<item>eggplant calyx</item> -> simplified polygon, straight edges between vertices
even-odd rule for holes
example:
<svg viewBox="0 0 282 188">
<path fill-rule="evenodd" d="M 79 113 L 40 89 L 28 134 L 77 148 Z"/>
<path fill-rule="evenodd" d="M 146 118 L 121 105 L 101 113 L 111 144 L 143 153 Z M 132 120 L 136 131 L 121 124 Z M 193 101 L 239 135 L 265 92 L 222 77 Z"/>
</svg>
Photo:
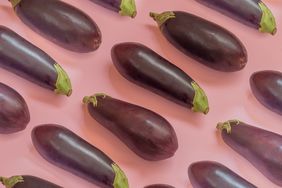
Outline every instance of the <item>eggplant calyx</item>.
<svg viewBox="0 0 282 188">
<path fill-rule="evenodd" d="M 151 17 L 158 23 L 159 27 L 165 23 L 168 19 L 174 18 L 176 17 L 174 12 L 170 11 L 165 11 L 167 12 L 159 13 L 161 14 L 150 12 L 150 17 Z"/>
<path fill-rule="evenodd" d="M 237 125 L 241 124 L 240 123 L 240 121 L 238 120 L 228 120 L 230 121 L 222 122 L 218 123 L 216 128 L 219 130 L 224 131 L 222 130 L 227 130 L 225 131 L 229 134 L 231 134 L 232 128 L 232 126 Z"/>
<path fill-rule="evenodd" d="M 258 4 L 262 12 L 262 16 L 261 18 L 259 31 L 261 32 L 270 33 L 273 35 L 277 32 L 276 24 L 275 19 L 272 13 L 268 7 L 262 2 L 258 2 L 260 3 Z"/>
<path fill-rule="evenodd" d="M 195 94 L 193 100 L 193 105 L 192 110 L 195 112 L 204 112 L 202 113 L 207 114 L 209 112 L 209 108 L 208 99 L 204 91 L 197 83 L 193 81 L 191 84 L 195 92 Z"/>
<path fill-rule="evenodd" d="M 67 74 L 62 68 L 59 64 L 54 64 L 54 66 L 58 75 L 57 80 L 55 86 L 56 86 L 55 93 L 58 94 L 62 94 L 68 96 L 70 96 L 72 93 L 72 88 L 70 80 Z"/>
<path fill-rule="evenodd" d="M 122 0 L 121 2 L 119 14 L 123 16 L 131 16 L 129 17 L 133 18 L 135 17 L 137 13 L 136 9 L 135 0 Z"/>
<path fill-rule="evenodd" d="M 13 9 L 14 8 L 23 0 L 9 0 L 12 5 Z"/>
<path fill-rule="evenodd" d="M 113 188 L 127 188 L 129 187 L 128 182 L 128 180 L 126 176 L 122 170 L 121 170 L 117 164 L 114 163 L 111 165 L 115 173 L 114 183 L 113 184 Z"/>
<path fill-rule="evenodd" d="M 13 176 L 9 178 L 1 177 L 0 178 L 0 182 L 7 188 L 13 188 L 16 184 L 24 182 L 24 178 L 21 176 Z"/>
<path fill-rule="evenodd" d="M 97 97 L 101 97 L 103 98 L 107 97 L 107 95 L 103 93 L 99 93 L 95 94 L 91 96 L 85 96 L 83 99 L 83 103 L 86 104 L 92 103 L 94 107 L 97 107 L 98 106 L 98 102 Z"/>
</svg>

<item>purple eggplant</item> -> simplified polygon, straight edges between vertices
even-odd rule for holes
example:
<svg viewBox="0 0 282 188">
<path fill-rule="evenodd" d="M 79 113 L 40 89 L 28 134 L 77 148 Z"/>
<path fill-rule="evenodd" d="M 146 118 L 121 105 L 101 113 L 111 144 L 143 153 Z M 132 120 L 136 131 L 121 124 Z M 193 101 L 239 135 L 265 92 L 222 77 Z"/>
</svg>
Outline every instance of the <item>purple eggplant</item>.
<svg viewBox="0 0 282 188">
<path fill-rule="evenodd" d="M 102 40 L 100 30 L 96 23 L 86 14 L 80 10 L 71 5 L 59 0 L 48 0 L 48 4 L 45 0 L 9 0 L 14 8 L 17 15 L 22 21 L 24 23 L 36 32 L 47 39 L 64 48 L 72 51 L 84 53 L 94 51 L 99 48 Z"/>
<path fill-rule="evenodd" d="M 112 161 L 107 155 L 71 131 L 64 127 L 59 125 L 51 124 L 46 124 L 37 126 L 32 130 L 32 141 L 36 149 L 43 158 L 52 164 L 61 168 L 89 181 L 98 186 L 102 188 L 128 188 L 128 182 L 126 177 L 124 173 L 117 164 Z"/>
<path fill-rule="evenodd" d="M 27 175 L 22 175 L 20 176 L 13 176 L 9 178 L 1 177 L 0 178 L 0 182 L 7 188 L 64 188 L 53 183 L 46 180 L 42 179 L 38 177 Z"/>
<path fill-rule="evenodd" d="M 143 187 L 146 188 L 176 188 L 174 187 L 169 185 L 163 184 L 152 184 L 154 185 L 150 185 Z"/>
<path fill-rule="evenodd" d="M 193 188 L 258 188 L 225 166 L 217 162 L 213 161 L 198 161 L 200 162 L 195 162 L 190 165 L 188 169 L 188 175 Z"/>
<path fill-rule="evenodd" d="M 11 72 L 41 86 L 50 90 L 55 91 L 55 93 L 70 96 L 72 91 L 71 83 L 67 74 L 59 64 L 47 54 L 43 51 L 23 38 L 19 35 L 10 29 L 4 26 L 0 26 L 0 67 L 1 67 Z"/>
<path fill-rule="evenodd" d="M 250 78 L 250 84 L 252 92 L 259 102 L 272 111 L 282 115 L 282 73 L 278 71 L 269 70 L 266 70 L 262 71 L 258 71 L 252 74 Z"/>
<path fill-rule="evenodd" d="M 113 98 L 104 94 L 95 94 L 95 95 L 84 97 L 83 102 L 87 104 L 88 110 L 91 116 L 98 122 L 114 134 L 131 149 L 131 150 L 144 159 L 154 161 L 163 160 L 173 156 L 178 147 L 178 143 L 176 134 L 169 122 L 158 114 L 148 109 Z"/>
<path fill-rule="evenodd" d="M 232 120 L 222 123 L 218 123 L 217 128 L 222 131 L 221 135 L 225 143 L 230 146 L 233 150 L 237 152 L 245 158 L 265 176 L 274 183 L 282 187 L 282 136 L 273 132 L 268 131 L 263 129 L 252 126 L 240 121 L 236 120 Z"/>
<path fill-rule="evenodd" d="M 93 2 L 106 8 L 119 13 L 120 15 L 125 16 L 129 16 L 133 18 L 135 17 L 137 13 L 136 9 L 135 0 L 90 0 Z"/>
<path fill-rule="evenodd" d="M 271 33 L 273 36 L 277 31 L 275 19 L 271 11 L 262 1 L 258 0 L 203 0 L 195 0 L 209 7 L 222 13 L 223 14 L 228 16 L 245 24 L 259 30 L 261 32 Z"/>
<path fill-rule="evenodd" d="M 28 107 L 24 99 L 17 91 L 10 87 L 0 82 L 0 133 L 3 134 L 8 134 L 18 132 L 24 130 L 29 122 L 30 122 L 30 115 Z"/>
<path fill-rule="evenodd" d="M 111 54 L 113 62 L 116 68 L 123 77 L 132 82 L 136 84 L 168 99 L 176 103 L 189 108 L 196 112 L 202 112 L 205 114 L 207 114 L 209 110 L 208 100 L 202 88 L 189 76 L 183 71 L 179 68 L 149 48 L 139 43 L 128 42 L 124 43 L 117 44 L 112 47 Z"/>
<path fill-rule="evenodd" d="M 236 36 L 222 27 L 216 24 L 202 18 L 186 12 L 178 11 L 170 11 L 168 12 L 164 12 L 160 14 L 154 13 L 150 13 L 150 16 L 157 22 L 162 33 L 167 40 L 178 49 L 188 56 L 209 67 L 218 71 L 229 72 L 239 71 L 245 67 L 247 62 L 247 52 L 244 46 Z"/>
</svg>

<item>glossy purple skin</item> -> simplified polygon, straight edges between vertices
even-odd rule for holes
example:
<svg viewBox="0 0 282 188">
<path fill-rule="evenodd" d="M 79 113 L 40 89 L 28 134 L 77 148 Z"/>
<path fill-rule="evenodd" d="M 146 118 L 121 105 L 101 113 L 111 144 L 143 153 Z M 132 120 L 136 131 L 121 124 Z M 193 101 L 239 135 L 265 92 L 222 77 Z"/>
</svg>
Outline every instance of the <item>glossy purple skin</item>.
<svg viewBox="0 0 282 188">
<path fill-rule="evenodd" d="M 13 188 L 62 188 L 62 187 L 57 185 L 53 183 L 37 177 L 28 175 L 23 175 L 24 182 L 16 184 Z"/>
<path fill-rule="evenodd" d="M 224 14 L 245 24 L 254 28 L 259 29 L 262 16 L 262 12 L 258 4 L 261 0 L 195 0 Z"/>
<path fill-rule="evenodd" d="M 193 188 L 258 188 L 225 166 L 217 162 L 211 161 L 199 161 L 201 162 L 196 162 L 191 164 L 188 169 L 188 175 Z"/>
<path fill-rule="evenodd" d="M 176 151 L 178 147 L 178 143 L 176 134 L 173 128 L 168 121 L 158 114 L 152 111 L 136 105 L 107 96 L 105 97 L 101 96 L 97 96 L 97 100 L 98 102 L 95 108 L 92 102 L 88 104 L 88 108 L 89 112 L 94 119 L 110 131 L 115 135 L 123 142 L 134 152 L 141 157 L 146 160 L 153 161 L 163 160 L 172 157 Z"/>
<path fill-rule="evenodd" d="M 45 0 L 22 0 L 15 8 L 16 13 L 21 20 L 33 30 L 51 41 L 64 48 L 72 51 L 84 53 L 89 52 L 95 51 L 100 46 L 101 42 L 101 34 L 100 30 L 94 21 L 86 14 L 80 10 L 62 1 L 56 0 L 48 0 L 48 4 Z"/>
<path fill-rule="evenodd" d="M 231 123 L 232 127 L 231 134 L 229 134 L 225 131 L 222 131 L 222 137 L 226 144 L 230 146 L 234 150 L 240 154 L 245 158 L 252 164 L 263 174 L 270 180 L 277 185 L 282 186 L 282 136 L 278 134 L 252 126 L 242 122 L 238 125 L 234 125 L 234 123 Z"/>
<path fill-rule="evenodd" d="M 30 115 L 28 107 L 24 99 L 17 91 L 10 87 L 0 82 L 0 134 L 8 134 L 18 132 L 24 130 L 29 122 L 30 122 Z"/>
<path fill-rule="evenodd" d="M 56 81 L 58 76 L 54 64 L 56 63 L 50 56 L 40 49 L 26 40 L 16 33 L 10 29 L 4 26 L 0 26 L 0 67 L 5 69 L 23 78 L 43 87 L 54 91 L 56 87 Z"/>
<path fill-rule="evenodd" d="M 216 70 L 224 72 L 233 72 L 238 71 L 242 69 L 246 66 L 247 62 L 247 52 L 244 46 L 238 38 L 233 34 L 227 30 L 220 26 L 216 24 L 204 19 L 186 12 L 177 11 L 173 11 L 175 14 L 175 18 L 168 19 L 165 23 L 160 26 L 161 31 L 168 41 L 178 49 L 188 56 L 209 67 Z"/>
<path fill-rule="evenodd" d="M 163 184 L 153 184 L 155 185 L 150 185 L 143 187 L 146 188 L 176 188 L 174 187 L 169 185 Z"/>
<path fill-rule="evenodd" d="M 59 167 L 91 182 L 100 187 L 105 188 L 112 188 L 115 176 L 115 172 L 113 170 L 111 165 L 114 163 L 108 156 L 98 149 L 81 138 L 77 135 L 71 131 L 62 126 L 58 125 L 50 124 L 40 125 L 36 127 L 32 130 L 32 140 L 35 147 L 41 156 L 49 162 Z"/>
<path fill-rule="evenodd" d="M 91 1 L 104 7 L 110 10 L 112 10 L 116 12 L 119 12 L 120 10 L 121 0 L 91 0 Z"/>
<path fill-rule="evenodd" d="M 171 63 L 149 48 L 141 44 L 137 43 L 128 42 L 124 43 L 117 44 L 112 47 L 111 54 L 114 65 L 120 74 L 128 80 L 159 95 L 164 97 L 176 103 L 189 108 L 193 108 L 193 100 L 195 95 L 195 91 L 191 84 L 194 80 L 178 67 Z"/>
<path fill-rule="evenodd" d="M 259 71 L 252 74 L 250 78 L 250 83 L 251 89 L 254 95 L 259 102 L 272 111 L 282 115 L 282 73 L 277 71 L 269 70 L 265 70 L 263 71 Z"/>
</svg>

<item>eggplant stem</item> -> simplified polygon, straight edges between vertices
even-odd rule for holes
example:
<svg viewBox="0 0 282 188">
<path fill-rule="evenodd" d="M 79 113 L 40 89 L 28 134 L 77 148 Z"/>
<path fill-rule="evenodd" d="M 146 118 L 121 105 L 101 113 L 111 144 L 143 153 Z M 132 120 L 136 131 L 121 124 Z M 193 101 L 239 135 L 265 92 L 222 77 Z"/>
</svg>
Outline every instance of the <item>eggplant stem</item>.
<svg viewBox="0 0 282 188">
<path fill-rule="evenodd" d="M 98 106 L 98 102 L 97 97 L 101 96 L 103 98 L 107 97 L 107 95 L 103 93 L 97 93 L 91 96 L 85 96 L 83 99 L 83 103 L 86 104 L 92 103 L 94 107 L 97 107 Z"/>
<path fill-rule="evenodd" d="M 15 10 L 15 7 L 22 1 L 20 0 L 9 0 L 12 5 L 12 6 Z"/>
<path fill-rule="evenodd" d="M 169 19 L 174 18 L 176 17 L 174 13 L 175 12 L 169 11 L 165 11 L 167 12 L 160 13 L 160 14 L 152 12 L 150 12 L 150 17 L 151 17 L 157 22 L 159 27 L 163 24 Z"/>
<path fill-rule="evenodd" d="M 240 121 L 238 120 L 230 120 L 225 122 L 221 123 L 223 122 L 218 123 L 216 129 L 217 127 L 217 129 L 222 131 L 223 130 L 227 130 L 225 131 L 229 134 L 231 134 L 232 126 L 237 125 L 241 124 L 240 123 Z"/>
<path fill-rule="evenodd" d="M 131 16 L 129 17 L 133 18 L 135 17 L 137 13 L 136 9 L 135 0 L 122 0 L 121 2 L 119 14 L 123 16 Z"/>
<path fill-rule="evenodd" d="M 277 31 L 275 19 L 272 13 L 268 7 L 262 2 L 259 2 L 258 4 L 262 12 L 262 16 L 261 18 L 259 31 L 269 33 L 271 33 L 273 36 Z"/>
<path fill-rule="evenodd" d="M 127 188 L 129 187 L 128 182 L 128 180 L 126 176 L 122 170 L 121 170 L 117 164 L 114 163 L 110 166 L 112 166 L 114 173 L 115 171 L 115 176 L 113 186 L 113 188 Z"/>
<path fill-rule="evenodd" d="M 13 176 L 9 178 L 1 177 L 0 178 L 0 182 L 7 188 L 13 188 L 16 184 L 24 182 L 24 178 L 21 176 Z"/>
<path fill-rule="evenodd" d="M 192 110 L 195 112 L 204 112 L 202 113 L 207 114 L 209 112 L 209 108 L 208 99 L 203 89 L 194 81 L 191 84 L 195 92 L 195 94 L 193 100 L 193 105 Z"/>
<path fill-rule="evenodd" d="M 62 94 L 68 96 L 70 96 L 72 93 L 72 88 L 70 80 L 67 74 L 60 65 L 56 63 L 54 66 L 56 70 L 58 77 L 57 77 L 55 93 L 58 94 Z"/>
</svg>

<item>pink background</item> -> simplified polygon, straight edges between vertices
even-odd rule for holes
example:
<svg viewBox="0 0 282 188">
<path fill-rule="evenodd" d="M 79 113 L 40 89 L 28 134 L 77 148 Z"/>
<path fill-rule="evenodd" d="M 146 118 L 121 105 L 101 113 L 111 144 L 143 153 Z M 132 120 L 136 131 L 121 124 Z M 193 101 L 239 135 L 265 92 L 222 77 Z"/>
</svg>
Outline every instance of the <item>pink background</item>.
<svg viewBox="0 0 282 188">
<path fill-rule="evenodd" d="M 179 188 L 191 188 L 187 174 L 187 168 L 193 162 L 201 160 L 214 160 L 220 162 L 261 188 L 274 188 L 279 187 L 273 184 L 243 158 L 224 144 L 215 128 L 218 122 L 236 118 L 251 124 L 282 134 L 281 122 L 282 118 L 263 107 L 252 95 L 249 85 L 249 78 L 253 71 L 268 69 L 281 70 L 282 48 L 282 23 L 282 0 L 268 0 L 264 1 L 274 13 L 279 30 L 275 36 L 260 33 L 227 17 L 190 0 L 137 0 L 138 14 L 134 20 L 126 17 L 122 17 L 87 0 L 68 0 L 69 3 L 83 10 L 94 19 L 101 29 L 103 36 L 103 42 L 100 48 L 95 52 L 87 54 L 80 54 L 71 52 L 57 46 L 36 34 L 17 18 L 7 1 L 0 1 L 0 19 L 2 24 L 12 29 L 51 55 L 70 75 L 73 87 L 73 93 L 71 97 L 57 96 L 49 91 L 31 83 L 0 68 L 0 81 L 9 85 L 17 90 L 27 101 L 31 115 L 31 120 L 25 131 L 11 135 L 0 135 L 0 172 L 1 176 L 8 176 L 20 174 L 29 174 L 41 177 L 68 188 L 79 188 L 96 187 L 86 181 L 54 166 L 45 161 L 36 151 L 31 143 L 30 132 L 34 126 L 46 123 L 55 123 L 63 125 L 72 130 L 92 144 L 98 147 L 111 157 L 126 173 L 132 188 L 140 188 L 146 185 L 156 183 L 167 183 Z M 179 142 L 179 148 L 173 158 L 159 162 L 148 162 L 138 157 L 114 136 L 90 117 L 81 102 L 83 96 L 103 92 L 120 99 L 146 107 L 160 114 L 170 121 L 177 133 Z M 177 50 L 166 41 L 158 29 L 156 24 L 148 15 L 150 11 L 160 12 L 169 10 L 181 10 L 196 14 L 219 24 L 231 31 L 238 36 L 247 48 L 249 59 L 248 63 L 244 70 L 236 73 L 223 73 L 212 70 L 187 57 Z M 204 89 L 209 97 L 210 111 L 208 115 L 197 114 L 135 85 L 124 79 L 113 67 L 110 56 L 110 49 L 116 43 L 126 41 L 141 42 L 154 50 L 181 68 L 198 82 Z"/>
</svg>

